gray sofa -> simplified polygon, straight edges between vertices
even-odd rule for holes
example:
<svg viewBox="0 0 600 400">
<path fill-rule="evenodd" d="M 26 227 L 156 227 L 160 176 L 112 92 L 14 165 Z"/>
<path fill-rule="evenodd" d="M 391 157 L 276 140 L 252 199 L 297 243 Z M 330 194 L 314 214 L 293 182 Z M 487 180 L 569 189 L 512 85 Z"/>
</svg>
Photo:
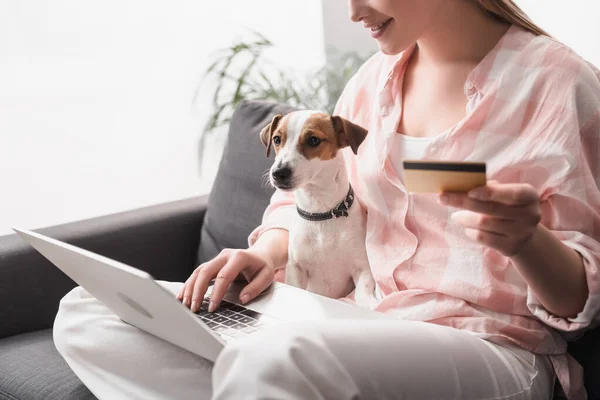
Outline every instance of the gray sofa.
<svg viewBox="0 0 600 400">
<path fill-rule="evenodd" d="M 262 175 L 271 164 L 264 156 L 265 151 L 259 139 L 259 132 L 271 119 L 274 114 L 293 110 L 285 105 L 254 101 L 241 103 L 234 115 L 230 128 L 228 140 L 213 188 L 209 196 L 193 198 L 39 230 L 44 234 L 120 261 L 146 271 L 161 280 L 184 281 L 197 264 L 214 256 L 223 248 L 246 247 L 248 234 L 258 223 L 273 191 L 261 183 Z M 56 351 L 52 341 L 51 328 L 60 298 L 75 286 L 73 282 L 15 235 L 0 236 L 0 400 L 95 399 L 93 395 L 78 379 Z M 600 399 L 600 330 L 596 329 L 570 345 L 570 350 L 584 366 L 589 399 Z"/>
</svg>

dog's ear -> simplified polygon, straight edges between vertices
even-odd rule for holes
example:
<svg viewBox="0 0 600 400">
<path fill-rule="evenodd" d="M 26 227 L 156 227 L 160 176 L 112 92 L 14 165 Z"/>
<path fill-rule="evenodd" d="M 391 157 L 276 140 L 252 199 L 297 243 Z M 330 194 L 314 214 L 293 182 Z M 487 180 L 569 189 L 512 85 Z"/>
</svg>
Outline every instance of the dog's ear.
<svg viewBox="0 0 600 400">
<path fill-rule="evenodd" d="M 270 155 L 270 152 L 272 144 L 272 136 L 280 121 L 283 116 L 280 114 L 276 114 L 273 118 L 270 124 L 263 128 L 260 134 L 261 141 L 267 148 L 266 153 L 267 159 Z"/>
<path fill-rule="evenodd" d="M 342 148 L 350 146 L 355 155 L 357 154 L 358 148 L 367 136 L 368 131 L 362 127 L 351 122 L 339 116 L 332 116 L 331 118 L 334 129 L 338 137 L 341 149 Z"/>
</svg>

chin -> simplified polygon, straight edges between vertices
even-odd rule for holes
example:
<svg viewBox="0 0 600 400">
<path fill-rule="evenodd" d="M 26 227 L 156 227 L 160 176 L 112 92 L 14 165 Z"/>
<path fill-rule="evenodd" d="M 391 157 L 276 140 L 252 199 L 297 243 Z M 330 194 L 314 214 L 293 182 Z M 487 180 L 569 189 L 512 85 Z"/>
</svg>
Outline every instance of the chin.
<svg viewBox="0 0 600 400">
<path fill-rule="evenodd" d="M 379 46 L 380 51 L 385 55 L 392 56 L 399 54 L 399 52 L 394 50 L 392 50 L 388 48 L 383 46 Z"/>
<path fill-rule="evenodd" d="M 386 44 L 381 44 L 380 42 L 379 47 L 380 51 L 384 54 L 389 56 L 393 56 L 397 55 L 406 49 L 399 46 L 397 46 Z"/>
<path fill-rule="evenodd" d="M 291 187 L 283 186 L 278 186 L 277 189 L 283 192 L 294 192 L 296 188 L 289 186 Z"/>
<path fill-rule="evenodd" d="M 386 55 L 391 56 L 397 55 L 408 49 L 414 43 L 402 43 L 394 42 L 387 40 L 380 40 L 382 41 L 377 41 L 379 49 L 382 53 Z"/>
<path fill-rule="evenodd" d="M 273 182 L 271 182 L 272 186 L 281 191 L 286 192 L 290 192 L 294 191 L 297 187 L 293 183 L 291 184 L 284 184 Z"/>
</svg>

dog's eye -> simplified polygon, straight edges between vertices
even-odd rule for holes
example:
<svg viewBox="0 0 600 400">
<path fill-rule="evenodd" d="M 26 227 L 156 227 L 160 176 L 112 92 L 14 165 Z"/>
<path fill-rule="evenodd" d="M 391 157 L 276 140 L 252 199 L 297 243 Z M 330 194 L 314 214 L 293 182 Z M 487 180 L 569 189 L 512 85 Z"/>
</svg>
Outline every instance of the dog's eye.
<svg viewBox="0 0 600 400">
<path fill-rule="evenodd" d="M 314 136 L 313 136 L 309 138 L 308 141 L 309 146 L 313 147 L 317 147 L 321 142 L 321 139 L 318 138 Z"/>
<path fill-rule="evenodd" d="M 279 146 L 281 143 L 281 137 L 279 136 L 275 136 L 274 135 L 273 140 L 274 145 Z"/>
</svg>

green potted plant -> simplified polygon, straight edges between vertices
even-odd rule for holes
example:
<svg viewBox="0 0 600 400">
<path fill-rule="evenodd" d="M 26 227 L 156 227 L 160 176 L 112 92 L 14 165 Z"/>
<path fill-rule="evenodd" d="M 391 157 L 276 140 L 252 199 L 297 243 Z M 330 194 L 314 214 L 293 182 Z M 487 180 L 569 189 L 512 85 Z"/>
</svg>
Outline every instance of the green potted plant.
<svg viewBox="0 0 600 400">
<path fill-rule="evenodd" d="M 265 51 L 274 46 L 272 42 L 259 33 L 254 33 L 250 38 L 236 41 L 230 46 L 216 52 L 214 60 L 203 75 L 203 82 L 209 81 L 214 89 L 212 93 L 212 109 L 201 135 L 199 148 L 201 157 L 207 139 L 221 127 L 229 123 L 233 112 L 240 101 L 247 99 L 269 100 L 286 103 L 299 108 L 322 110 L 333 114 L 334 107 L 346 84 L 367 58 L 355 52 L 339 52 L 328 48 L 329 62 L 314 72 L 304 77 L 298 77 L 269 61 L 264 55 Z M 196 98 L 205 85 L 200 85 L 196 93 Z"/>
</svg>

